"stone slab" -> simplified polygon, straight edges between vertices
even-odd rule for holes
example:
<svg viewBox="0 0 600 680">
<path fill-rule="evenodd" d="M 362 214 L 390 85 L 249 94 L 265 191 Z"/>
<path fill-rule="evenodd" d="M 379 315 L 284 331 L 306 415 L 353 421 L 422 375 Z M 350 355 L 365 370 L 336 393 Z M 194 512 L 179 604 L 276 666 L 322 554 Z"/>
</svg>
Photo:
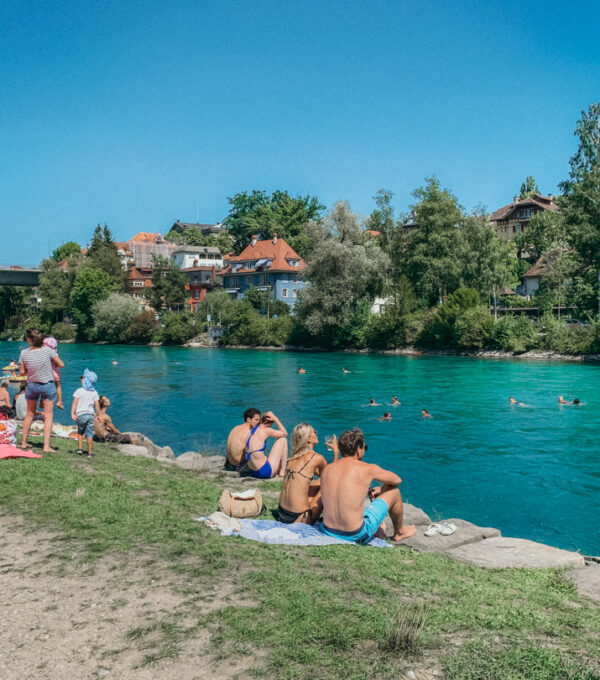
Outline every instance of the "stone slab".
<svg viewBox="0 0 600 680">
<path fill-rule="evenodd" d="M 486 568 L 529 568 L 582 567 L 586 564 L 581 554 L 556 548 L 524 539 L 500 537 L 494 537 L 475 543 L 465 545 L 444 551 L 449 556 L 458 560 Z"/>
<path fill-rule="evenodd" d="M 429 525 L 431 522 L 430 517 L 421 509 L 411 504 L 405 502 L 403 505 L 404 516 L 403 514 L 403 523 L 407 525 Z M 386 532 L 389 537 L 393 534 L 393 526 L 389 514 L 385 517 Z M 364 507 L 369 506 L 369 501 L 365 498 Z"/>
<path fill-rule="evenodd" d="M 461 546 L 479 542 L 487 539 L 501 536 L 501 532 L 497 529 L 489 527 L 480 527 L 465 520 L 453 518 L 446 520 L 441 520 L 437 523 L 452 522 L 457 528 L 456 532 L 449 536 L 438 534 L 429 537 L 424 535 L 430 523 L 430 522 L 419 524 L 412 522 L 405 521 L 406 524 L 417 524 L 417 534 L 405 540 L 401 543 L 420 552 L 444 552 Z"/>
<path fill-rule="evenodd" d="M 600 602 L 600 564 L 593 563 L 581 569 L 574 570 L 567 573 L 567 577 L 571 579 L 575 584 L 580 594 L 587 596 Z"/>
<path fill-rule="evenodd" d="M 222 470 L 224 462 L 223 456 L 203 456 L 196 452 L 188 451 L 175 458 L 175 463 L 177 466 L 187 470 L 204 471 L 211 471 L 217 468 Z"/>
<path fill-rule="evenodd" d="M 145 446 L 126 444 L 118 444 L 117 448 L 119 452 L 125 455 L 137 457 L 151 457 L 146 447 Z"/>
</svg>

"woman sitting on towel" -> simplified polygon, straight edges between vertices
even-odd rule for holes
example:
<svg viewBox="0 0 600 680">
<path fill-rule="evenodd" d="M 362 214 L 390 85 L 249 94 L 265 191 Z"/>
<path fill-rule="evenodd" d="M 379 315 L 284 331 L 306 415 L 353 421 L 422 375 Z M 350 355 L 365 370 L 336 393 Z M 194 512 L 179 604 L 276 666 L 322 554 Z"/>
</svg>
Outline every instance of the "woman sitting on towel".
<svg viewBox="0 0 600 680">
<path fill-rule="evenodd" d="M 313 481 L 314 476 L 320 476 L 322 471 L 327 464 L 326 459 L 320 454 L 314 451 L 314 446 L 319 443 L 316 430 L 307 423 L 299 423 L 292 432 L 292 454 L 287 463 L 283 485 L 279 500 L 279 521 L 285 523 L 299 523 L 314 524 L 321 514 L 323 509 L 320 491 L 320 480 Z M 326 441 L 326 445 L 334 451 L 334 460 L 338 459 L 339 451 L 335 434 L 330 441 Z"/>
</svg>

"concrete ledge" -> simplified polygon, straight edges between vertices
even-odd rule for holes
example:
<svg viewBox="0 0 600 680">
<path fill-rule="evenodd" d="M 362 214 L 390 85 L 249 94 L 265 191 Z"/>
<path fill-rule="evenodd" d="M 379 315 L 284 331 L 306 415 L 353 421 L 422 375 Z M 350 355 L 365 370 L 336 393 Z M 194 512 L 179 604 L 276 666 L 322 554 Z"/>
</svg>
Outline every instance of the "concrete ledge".
<svg viewBox="0 0 600 680">
<path fill-rule="evenodd" d="M 449 536 L 438 534 L 430 537 L 423 535 L 428 525 L 417 526 L 417 534 L 411 538 L 405 539 L 402 543 L 420 552 L 446 552 L 450 550 L 464 545 L 476 543 L 492 538 L 501 537 L 501 532 L 497 529 L 489 527 L 480 527 L 465 520 L 458 519 L 442 520 L 438 523 L 451 522 L 456 525 L 457 529 L 455 533 Z M 415 522 L 405 522 L 408 524 Z"/>
<path fill-rule="evenodd" d="M 590 564 L 584 568 L 571 571 L 567 575 L 575 584 L 580 594 L 587 596 L 600 602 L 600 564 Z"/>
<path fill-rule="evenodd" d="M 585 567 L 583 555 L 523 539 L 514 538 L 496 537 L 444 551 L 448 556 L 461 561 L 487 568 L 526 568 Z"/>
</svg>

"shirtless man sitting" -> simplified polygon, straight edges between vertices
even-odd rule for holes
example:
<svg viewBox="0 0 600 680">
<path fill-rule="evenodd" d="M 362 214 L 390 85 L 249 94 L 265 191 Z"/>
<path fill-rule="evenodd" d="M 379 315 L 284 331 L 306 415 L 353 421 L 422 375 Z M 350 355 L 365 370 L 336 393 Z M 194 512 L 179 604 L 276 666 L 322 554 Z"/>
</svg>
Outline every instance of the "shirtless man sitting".
<svg viewBox="0 0 600 680">
<path fill-rule="evenodd" d="M 392 520 L 394 532 L 391 541 L 398 542 L 415 534 L 415 526 L 403 526 L 403 504 L 399 488 L 401 477 L 374 464 L 367 463 L 362 460 L 367 449 L 361 429 L 343 432 L 339 439 L 340 459 L 326 466 L 321 474 L 321 493 L 324 510 L 323 517 L 323 532 L 328 535 L 345 540 L 364 544 L 376 536 L 388 512 Z M 370 486 L 372 480 L 382 482 L 382 487 L 372 490 Z M 363 510 L 363 501 L 368 494 L 372 502 L 368 507 Z"/>
<path fill-rule="evenodd" d="M 243 415 L 243 423 L 233 428 L 229 433 L 226 445 L 226 460 L 224 466 L 224 470 L 238 472 L 246 466 L 245 453 L 246 442 L 252 428 L 256 426 L 260 421 L 260 411 L 255 408 L 248 408 Z"/>
<path fill-rule="evenodd" d="M 100 396 L 99 401 L 100 413 L 94 420 L 94 433 L 93 437 L 94 441 L 103 442 L 108 442 L 137 445 L 137 441 L 135 437 L 127 433 L 123 433 L 116 428 L 112 421 L 111 417 L 107 414 L 107 410 L 111 403 L 108 397 L 104 396 Z"/>
</svg>

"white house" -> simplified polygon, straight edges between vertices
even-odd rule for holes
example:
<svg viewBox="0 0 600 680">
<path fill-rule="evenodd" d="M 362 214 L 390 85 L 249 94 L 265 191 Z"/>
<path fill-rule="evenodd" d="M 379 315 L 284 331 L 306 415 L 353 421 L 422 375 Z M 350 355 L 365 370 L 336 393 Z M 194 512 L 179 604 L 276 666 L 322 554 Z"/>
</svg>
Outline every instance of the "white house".
<svg viewBox="0 0 600 680">
<path fill-rule="evenodd" d="M 185 269 L 199 267 L 210 267 L 214 266 L 217 270 L 223 268 L 223 259 L 219 248 L 212 246 L 198 246 L 180 245 L 172 252 L 171 256 L 177 266 L 181 269 Z"/>
</svg>

